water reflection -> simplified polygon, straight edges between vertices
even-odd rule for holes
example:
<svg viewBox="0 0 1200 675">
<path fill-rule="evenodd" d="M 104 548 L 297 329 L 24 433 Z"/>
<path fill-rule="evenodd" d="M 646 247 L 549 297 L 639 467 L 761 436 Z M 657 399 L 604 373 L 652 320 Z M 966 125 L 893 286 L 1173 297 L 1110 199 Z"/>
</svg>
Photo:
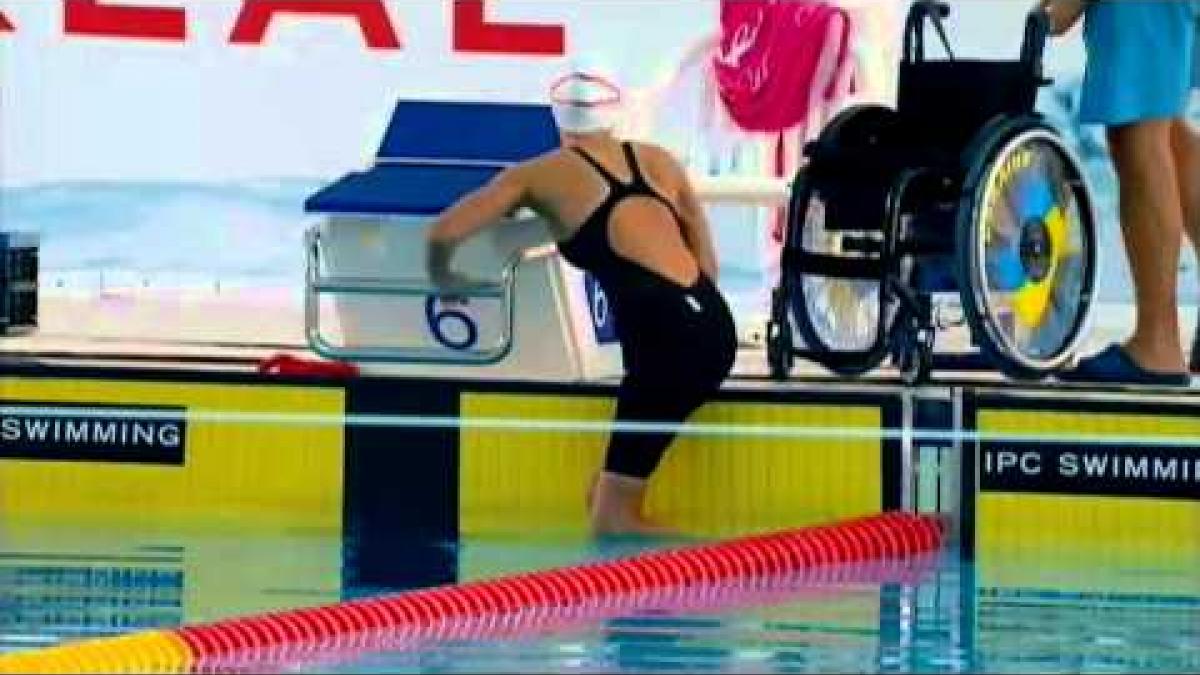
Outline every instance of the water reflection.
<svg viewBox="0 0 1200 675">
<path fill-rule="evenodd" d="M 1193 561 L 1131 556 L 1095 565 L 1095 555 L 996 557 L 969 566 L 948 555 L 896 566 L 844 568 L 737 588 L 706 588 L 652 598 L 651 602 L 558 615 L 543 610 L 476 623 L 452 642 L 290 668 L 299 672 L 455 672 L 484 671 L 557 672 L 977 672 L 1194 672 L 1200 670 L 1200 571 Z M 46 529 L 6 534 L 0 542 L 0 650 L 11 651 L 67 640 L 208 621 L 239 615 L 336 602 L 341 600 L 633 554 L 637 547 L 597 548 L 589 544 L 481 541 L 454 546 L 401 543 L 369 547 L 324 536 L 301 534 L 178 534 Z"/>
</svg>

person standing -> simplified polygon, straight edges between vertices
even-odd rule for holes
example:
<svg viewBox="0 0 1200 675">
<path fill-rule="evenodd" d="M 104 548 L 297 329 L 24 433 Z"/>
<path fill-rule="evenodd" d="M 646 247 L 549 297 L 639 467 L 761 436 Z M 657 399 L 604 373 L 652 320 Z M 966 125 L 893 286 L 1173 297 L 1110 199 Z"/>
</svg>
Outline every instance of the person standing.
<svg viewBox="0 0 1200 675">
<path fill-rule="evenodd" d="M 1055 34 L 1067 33 L 1082 17 L 1087 58 L 1080 113 L 1081 123 L 1104 126 L 1119 182 L 1120 220 L 1134 286 L 1137 317 L 1134 332 L 1124 345 L 1111 345 L 1098 354 L 1081 360 L 1075 369 L 1062 374 L 1060 379 L 1076 382 L 1187 386 L 1191 380 L 1180 336 L 1177 278 L 1183 239 L 1188 236 L 1200 257 L 1200 134 L 1186 119 L 1192 89 L 1200 87 L 1200 0 L 1043 0 L 1040 5 L 1048 12 Z M 1200 370 L 1200 350 L 1192 365 Z"/>
</svg>

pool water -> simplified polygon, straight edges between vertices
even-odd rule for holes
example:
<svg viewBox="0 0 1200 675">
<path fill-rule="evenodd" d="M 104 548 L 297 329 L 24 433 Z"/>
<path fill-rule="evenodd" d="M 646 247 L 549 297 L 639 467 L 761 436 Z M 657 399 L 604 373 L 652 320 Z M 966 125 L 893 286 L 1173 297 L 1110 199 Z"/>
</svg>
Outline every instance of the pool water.
<svg viewBox="0 0 1200 675">
<path fill-rule="evenodd" d="M 507 637 L 478 639 L 291 667 L 294 672 L 960 672 L 1200 672 L 1200 569 L 1193 560 L 1172 560 L 1145 554 L 1103 558 L 1081 551 L 1078 556 L 1060 553 L 1051 558 L 1008 560 L 995 556 L 967 565 L 950 553 L 912 562 L 904 573 L 855 571 L 818 585 L 738 600 L 727 597 L 686 608 L 656 607 L 540 632 L 530 617 L 509 619 Z M 478 541 L 433 545 L 393 542 L 384 553 L 335 537 L 301 533 L 120 531 L 94 526 L 10 529 L 0 533 L 0 651 L 18 651 L 74 640 L 335 602 L 424 586 L 471 580 L 633 554 L 662 543 L 599 544 L 586 541 Z"/>
</svg>

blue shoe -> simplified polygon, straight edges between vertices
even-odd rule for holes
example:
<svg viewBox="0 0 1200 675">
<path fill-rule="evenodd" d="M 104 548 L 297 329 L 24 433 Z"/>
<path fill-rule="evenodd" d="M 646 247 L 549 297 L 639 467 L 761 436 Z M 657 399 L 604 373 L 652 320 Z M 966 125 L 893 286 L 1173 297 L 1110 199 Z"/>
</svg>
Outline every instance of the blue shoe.
<svg viewBox="0 0 1200 675">
<path fill-rule="evenodd" d="M 1098 354 L 1081 360 L 1073 370 L 1060 373 L 1057 377 L 1064 382 L 1104 384 L 1131 384 L 1170 387 L 1188 387 L 1191 383 L 1191 376 L 1185 373 L 1177 374 L 1158 373 L 1145 370 L 1132 359 L 1121 346 L 1114 344 Z"/>
</svg>

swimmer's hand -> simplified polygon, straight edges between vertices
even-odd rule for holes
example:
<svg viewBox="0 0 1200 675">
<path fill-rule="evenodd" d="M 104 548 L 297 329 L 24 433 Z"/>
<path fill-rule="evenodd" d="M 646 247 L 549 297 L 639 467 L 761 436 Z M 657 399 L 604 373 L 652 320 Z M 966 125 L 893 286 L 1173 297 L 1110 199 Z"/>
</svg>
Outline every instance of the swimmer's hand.
<svg viewBox="0 0 1200 675">
<path fill-rule="evenodd" d="M 450 242 L 431 240 L 428 244 L 427 259 L 426 263 L 428 278 L 437 288 L 442 300 L 463 303 L 468 295 L 476 294 L 485 289 L 495 285 L 488 282 L 468 277 L 451 270 L 450 261 L 453 255 L 454 244 Z"/>
<path fill-rule="evenodd" d="M 439 299 L 446 302 L 465 304 L 469 296 L 477 295 L 484 291 L 495 287 L 495 283 L 468 277 L 446 269 L 430 279 L 438 290 Z"/>
<path fill-rule="evenodd" d="M 1041 0 L 1040 9 L 1046 13 L 1049 18 L 1052 35 L 1060 36 L 1068 32 L 1076 25 L 1083 15 L 1088 5 L 1091 0 Z"/>
<path fill-rule="evenodd" d="M 431 240 L 428 244 L 426 267 L 428 276 L 432 283 L 440 289 L 445 291 L 462 293 L 472 289 L 477 289 L 485 283 L 465 276 L 451 270 L 450 263 L 456 244 L 447 241 Z"/>
<path fill-rule="evenodd" d="M 431 279 L 438 290 L 448 295 L 461 295 L 481 292 L 481 291 L 496 287 L 496 283 L 473 278 L 448 270 Z"/>
</svg>

